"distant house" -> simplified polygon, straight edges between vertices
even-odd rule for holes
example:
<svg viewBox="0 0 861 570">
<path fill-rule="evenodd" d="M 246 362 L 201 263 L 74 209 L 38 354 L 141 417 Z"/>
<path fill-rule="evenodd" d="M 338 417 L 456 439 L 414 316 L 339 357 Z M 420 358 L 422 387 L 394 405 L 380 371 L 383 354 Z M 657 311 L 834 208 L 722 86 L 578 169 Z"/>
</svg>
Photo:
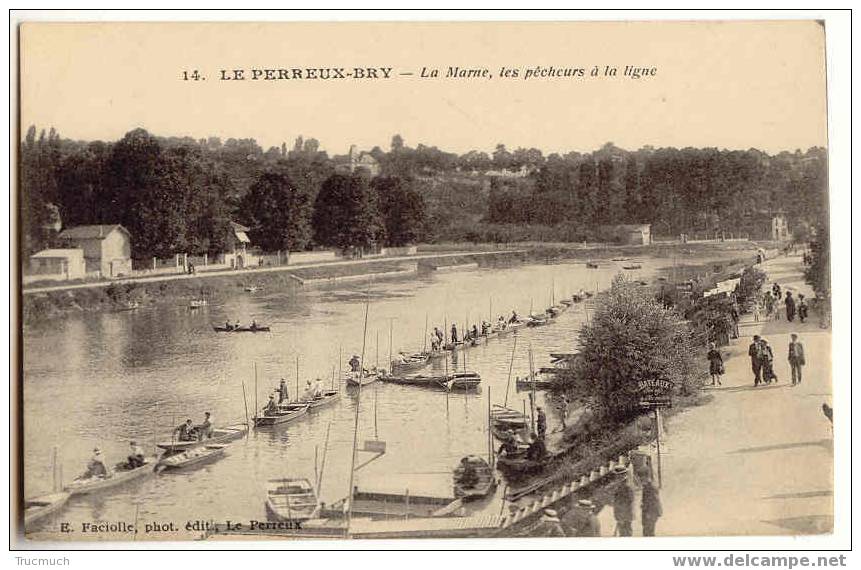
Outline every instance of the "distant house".
<svg viewBox="0 0 861 570">
<path fill-rule="evenodd" d="M 621 224 L 623 225 L 604 226 L 599 230 L 603 238 L 613 242 L 628 245 L 648 245 L 652 243 L 651 230 L 651 224 Z"/>
<path fill-rule="evenodd" d="M 87 273 L 98 271 L 101 277 L 115 277 L 131 274 L 132 266 L 131 257 L 130 234 L 124 227 L 118 224 L 110 225 L 87 225 L 68 228 L 62 231 L 58 237 L 73 248 L 79 248 L 83 251 Z"/>
<path fill-rule="evenodd" d="M 234 269 L 241 269 L 253 264 L 252 258 L 254 256 L 248 252 L 248 247 L 251 243 L 247 234 L 249 228 L 238 223 L 230 221 L 226 242 L 225 252 L 222 254 L 220 262 Z"/>
<path fill-rule="evenodd" d="M 40 251 L 30 257 L 30 265 L 28 275 L 31 280 L 47 279 L 60 280 L 80 279 L 86 277 L 86 263 L 83 250 L 78 248 L 71 249 L 48 249 Z"/>
<path fill-rule="evenodd" d="M 778 212 L 773 215 L 771 221 L 771 233 L 773 241 L 785 241 L 790 239 L 790 234 L 786 217 L 783 213 Z"/>
<path fill-rule="evenodd" d="M 341 162 L 336 165 L 336 171 L 343 174 L 353 174 L 358 168 L 366 169 L 372 177 L 378 176 L 381 171 L 381 167 L 378 161 L 369 153 L 364 151 L 360 152 L 357 151 L 356 145 L 351 145 L 349 152 L 345 160 L 341 156 Z"/>
</svg>

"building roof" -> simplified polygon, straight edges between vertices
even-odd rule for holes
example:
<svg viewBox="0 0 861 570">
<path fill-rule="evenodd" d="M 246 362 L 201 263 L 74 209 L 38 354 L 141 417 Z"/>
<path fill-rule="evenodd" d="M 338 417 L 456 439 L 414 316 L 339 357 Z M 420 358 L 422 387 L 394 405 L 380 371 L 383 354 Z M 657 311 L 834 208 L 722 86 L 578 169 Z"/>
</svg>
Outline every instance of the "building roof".
<svg viewBox="0 0 861 570">
<path fill-rule="evenodd" d="M 109 234 L 115 230 L 119 230 L 130 236 L 129 232 L 120 224 L 102 224 L 98 225 L 86 225 L 71 227 L 64 230 L 58 236 L 63 239 L 105 239 Z"/>
<path fill-rule="evenodd" d="M 232 221 L 231 220 L 230 224 L 233 231 L 236 237 L 240 242 L 247 243 L 251 243 L 246 233 L 250 228 L 247 227 Z"/>
<path fill-rule="evenodd" d="M 83 257 L 83 250 L 78 248 L 70 248 L 68 249 L 46 249 L 38 252 L 30 256 L 32 258 L 46 259 L 53 258 L 58 258 L 67 259 L 75 257 Z"/>
</svg>

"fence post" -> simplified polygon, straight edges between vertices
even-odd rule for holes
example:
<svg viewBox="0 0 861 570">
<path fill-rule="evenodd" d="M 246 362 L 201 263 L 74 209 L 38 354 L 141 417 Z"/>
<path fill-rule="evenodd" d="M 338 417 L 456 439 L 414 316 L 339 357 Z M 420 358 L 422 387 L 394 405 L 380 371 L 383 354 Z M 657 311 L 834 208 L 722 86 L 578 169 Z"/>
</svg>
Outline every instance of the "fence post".
<svg viewBox="0 0 861 570">
<path fill-rule="evenodd" d="M 205 252 L 203 258 L 203 262 L 205 268 L 208 264 L 208 252 Z"/>
<path fill-rule="evenodd" d="M 157 266 L 157 258 L 155 257 L 153 257 L 152 269 L 155 270 L 156 270 Z"/>
</svg>

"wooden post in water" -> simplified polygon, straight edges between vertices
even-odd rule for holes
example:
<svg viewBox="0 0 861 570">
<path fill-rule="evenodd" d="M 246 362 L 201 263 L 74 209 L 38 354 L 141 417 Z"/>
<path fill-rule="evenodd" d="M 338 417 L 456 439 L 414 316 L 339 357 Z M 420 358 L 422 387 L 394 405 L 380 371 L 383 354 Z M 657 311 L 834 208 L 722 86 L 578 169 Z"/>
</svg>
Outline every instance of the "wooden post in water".
<svg viewBox="0 0 861 570">
<path fill-rule="evenodd" d="M 516 351 L 517 337 L 515 334 L 514 341 L 508 375 L 506 389 L 506 393 L 504 403 L 504 407 L 507 407 L 507 402 L 509 393 L 511 376 L 513 365 L 514 356 Z"/>
<path fill-rule="evenodd" d="M 376 330 L 375 331 L 375 365 L 379 370 L 379 333 L 378 329 Z"/>
<path fill-rule="evenodd" d="M 244 378 L 242 381 L 242 386 L 243 396 L 245 411 L 246 426 L 248 429 L 249 425 L 249 418 L 248 413 L 247 398 L 246 391 L 244 383 Z M 248 433 L 247 431 L 246 434 Z"/>
<path fill-rule="evenodd" d="M 422 336 L 422 352 L 425 353 L 426 351 L 426 340 L 428 324 L 428 314 L 426 311 L 424 330 Z"/>
<path fill-rule="evenodd" d="M 299 357 L 297 354 L 296 361 L 296 393 L 295 397 L 297 402 L 299 399 L 299 388 L 300 384 L 299 379 Z"/>
<path fill-rule="evenodd" d="M 363 329 L 363 338 L 361 356 L 359 363 L 358 382 L 358 386 L 354 424 L 354 433 L 351 460 L 351 464 L 349 482 L 349 499 L 347 515 L 347 536 L 349 536 L 349 529 L 352 518 L 354 489 L 354 480 L 357 449 L 359 413 L 360 409 L 364 367 L 364 360 L 366 345 L 366 338 L 369 303 L 369 291 L 366 297 L 366 302 Z"/>
<path fill-rule="evenodd" d="M 316 491 L 319 497 L 323 477 L 324 473 L 327 454 L 329 437 L 331 429 L 332 421 L 330 421 L 327 428 L 326 437 L 324 442 L 324 446 L 323 455 L 321 462 L 320 470 L 316 484 Z"/>
<path fill-rule="evenodd" d="M 59 446 L 54 446 L 52 452 L 52 468 L 53 488 L 53 492 L 60 492 L 62 489 L 62 483 L 61 478 L 59 472 L 59 462 L 58 458 L 59 454 Z"/>
<path fill-rule="evenodd" d="M 492 436 L 491 405 L 491 388 L 492 387 L 488 386 L 487 393 L 487 404 L 488 438 L 488 463 L 492 470 L 494 466 L 493 447 Z"/>
<path fill-rule="evenodd" d="M 255 398 L 255 415 L 257 414 L 259 409 L 258 404 L 258 389 L 257 376 L 257 372 L 256 361 L 253 365 L 254 376 Z"/>
</svg>

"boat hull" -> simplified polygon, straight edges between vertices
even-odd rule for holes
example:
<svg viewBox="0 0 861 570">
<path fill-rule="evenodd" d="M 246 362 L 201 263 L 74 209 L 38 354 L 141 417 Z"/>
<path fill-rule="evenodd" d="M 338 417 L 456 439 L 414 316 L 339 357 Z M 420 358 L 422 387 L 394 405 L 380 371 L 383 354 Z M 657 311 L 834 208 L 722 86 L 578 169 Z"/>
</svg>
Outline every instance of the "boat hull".
<svg viewBox="0 0 861 570">
<path fill-rule="evenodd" d="M 68 500 L 71 495 L 67 492 L 58 492 L 26 500 L 24 504 L 24 518 L 25 530 L 30 525 L 61 509 Z"/>
<path fill-rule="evenodd" d="M 307 404 L 299 408 L 274 415 L 266 415 L 253 418 L 253 420 L 255 427 L 266 427 L 285 424 L 296 420 L 305 415 L 309 409 Z"/>
<path fill-rule="evenodd" d="M 183 451 L 205 445 L 217 444 L 232 441 L 242 437 L 248 432 L 248 427 L 244 424 L 239 424 L 213 430 L 213 437 L 204 440 L 163 442 L 157 443 L 157 447 L 171 453 L 176 452 Z"/>
<path fill-rule="evenodd" d="M 159 463 L 157 467 L 164 471 L 170 471 L 188 469 L 196 467 L 216 460 L 224 456 L 227 447 L 223 445 L 216 445 L 214 446 L 207 446 L 203 449 L 197 448 L 190 450 L 162 459 Z"/>
<path fill-rule="evenodd" d="M 148 458 L 146 463 L 142 466 L 132 470 L 124 471 L 116 471 L 112 473 L 110 477 L 103 478 L 77 479 L 73 480 L 64 490 L 72 496 L 88 494 L 104 491 L 141 478 L 154 474 L 154 469 L 157 463 L 155 458 Z"/>
</svg>

